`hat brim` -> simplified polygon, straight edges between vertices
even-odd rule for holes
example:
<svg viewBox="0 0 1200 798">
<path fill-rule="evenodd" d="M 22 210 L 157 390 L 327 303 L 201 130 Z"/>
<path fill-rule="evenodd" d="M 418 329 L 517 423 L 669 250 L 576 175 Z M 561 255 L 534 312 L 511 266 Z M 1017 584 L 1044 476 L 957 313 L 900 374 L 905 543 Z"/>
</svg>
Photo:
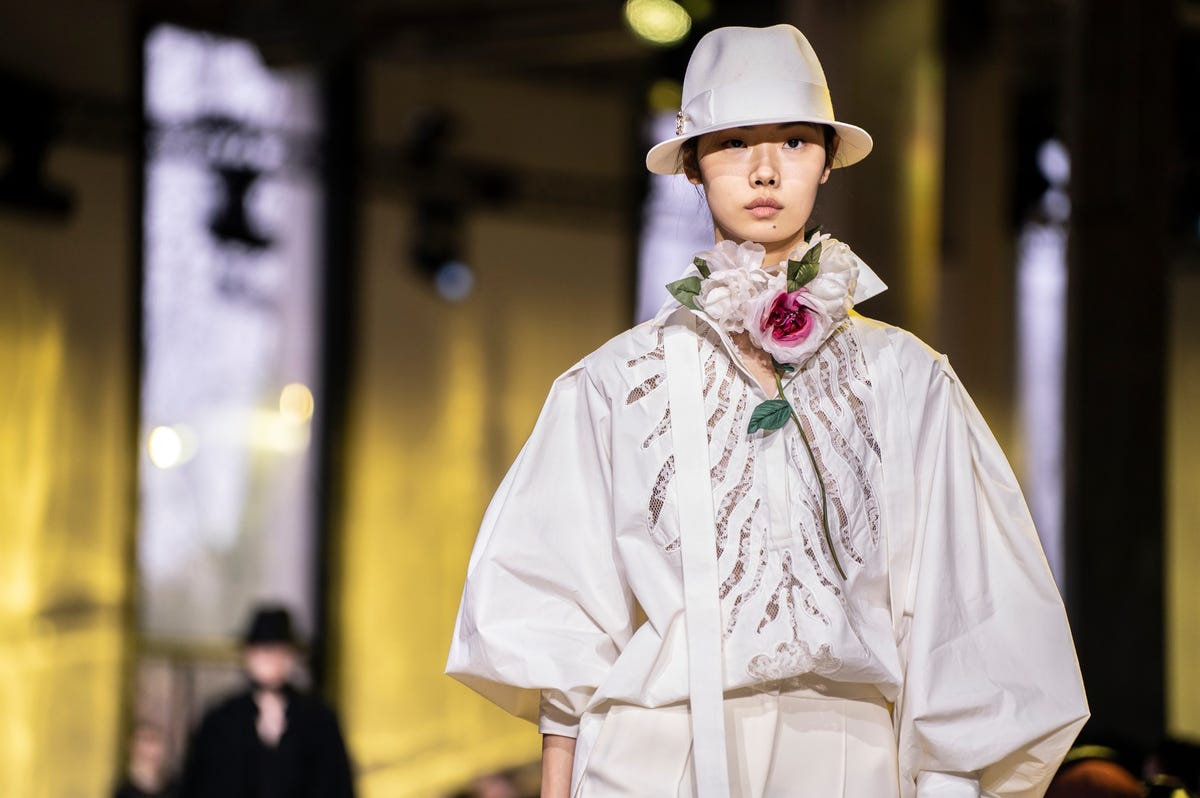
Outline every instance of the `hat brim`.
<svg viewBox="0 0 1200 798">
<path fill-rule="evenodd" d="M 779 124 L 791 122 L 801 122 L 831 126 L 838 133 L 840 141 L 832 166 L 836 168 L 848 166 L 860 161 L 870 153 L 873 147 L 872 137 L 862 128 L 847 123 L 821 119 L 800 119 L 785 117 L 736 121 L 693 131 L 662 141 L 654 146 L 647 152 L 646 165 L 651 173 L 666 175 L 683 173 L 682 163 L 679 154 L 682 145 L 690 139 L 721 130 L 765 124 Z"/>
</svg>

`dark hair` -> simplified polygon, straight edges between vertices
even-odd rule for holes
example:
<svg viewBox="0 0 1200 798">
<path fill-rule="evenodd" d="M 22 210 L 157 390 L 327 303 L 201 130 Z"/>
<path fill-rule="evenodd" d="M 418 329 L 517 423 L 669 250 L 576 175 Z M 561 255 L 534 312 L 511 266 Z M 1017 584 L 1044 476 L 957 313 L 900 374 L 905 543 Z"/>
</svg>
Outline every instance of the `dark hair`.
<svg viewBox="0 0 1200 798">
<path fill-rule="evenodd" d="M 681 171 L 699 173 L 698 150 L 698 135 L 686 140 L 681 146 L 677 155 L 676 170 Z M 836 130 L 831 125 L 822 123 L 810 123 L 822 130 L 824 139 L 824 146 L 826 153 L 826 168 L 831 168 L 836 154 L 831 148 L 837 135 Z"/>
</svg>

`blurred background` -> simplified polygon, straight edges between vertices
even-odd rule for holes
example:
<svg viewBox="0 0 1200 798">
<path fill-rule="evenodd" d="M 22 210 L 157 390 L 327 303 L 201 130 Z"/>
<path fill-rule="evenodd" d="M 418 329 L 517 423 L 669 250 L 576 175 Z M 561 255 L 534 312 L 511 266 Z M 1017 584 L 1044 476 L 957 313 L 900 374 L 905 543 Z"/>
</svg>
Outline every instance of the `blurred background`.
<svg viewBox="0 0 1200 798">
<path fill-rule="evenodd" d="M 849 243 L 892 287 L 861 312 L 910 329 L 948 355 L 1018 470 L 1071 618 L 1094 716 L 1082 739 L 1122 752 L 1136 770 L 1200 739 L 1200 219 L 1200 1 L 978 0 L 677 0 L 41 0 L 0 9 L 0 796 L 108 796 L 126 768 L 135 728 L 152 728 L 171 768 L 204 706 L 239 682 L 238 639 L 250 608 L 262 600 L 288 604 L 308 642 L 304 679 L 338 711 L 363 797 L 519 794 L 539 736 L 441 674 L 470 549 L 486 502 L 529 431 L 552 379 L 581 356 L 658 308 L 662 290 L 712 238 L 702 198 L 680 178 L 648 178 L 643 151 L 673 125 L 685 61 L 698 36 L 717 25 L 796 23 L 821 54 L 838 116 L 872 132 L 876 151 L 823 187 L 815 215 L 826 231 Z M 515 773 L 513 787 L 482 778 L 499 770 Z"/>
</svg>

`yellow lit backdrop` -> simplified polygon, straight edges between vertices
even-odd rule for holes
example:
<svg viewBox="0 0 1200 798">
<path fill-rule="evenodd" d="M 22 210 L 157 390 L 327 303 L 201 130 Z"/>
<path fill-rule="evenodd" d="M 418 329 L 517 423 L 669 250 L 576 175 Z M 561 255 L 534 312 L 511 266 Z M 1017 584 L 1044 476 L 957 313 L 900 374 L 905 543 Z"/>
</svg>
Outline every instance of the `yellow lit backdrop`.
<svg viewBox="0 0 1200 798">
<path fill-rule="evenodd" d="M 630 234 L 620 209 L 583 215 L 568 209 L 523 205 L 497 213 L 476 212 L 468 218 L 463 255 L 478 274 L 475 295 L 457 306 L 441 301 L 408 260 L 409 205 L 375 192 L 364 204 L 362 259 L 356 326 L 356 377 L 350 393 L 345 506 L 333 547 L 339 553 L 331 586 L 336 697 L 360 774 L 359 787 L 365 798 L 445 795 L 475 775 L 537 758 L 541 739 L 532 725 L 512 719 L 442 673 L 469 553 L 486 503 L 527 435 L 555 375 L 629 324 L 632 274 Z M 620 176 L 628 113 L 622 103 L 495 80 L 442 77 L 436 102 L 461 120 L 461 150 L 511 167 L 558 175 L 563 184 L 586 175 Z M 421 74 L 380 68 L 370 76 L 374 112 L 374 137 L 395 136 L 407 108 L 394 98 L 422 101 Z M 499 106 L 529 124 L 499 124 L 487 114 Z"/>
<path fill-rule="evenodd" d="M 112 787 L 118 755 L 127 661 L 132 479 L 131 390 L 127 253 L 107 232 L 126 229 L 125 161 L 65 153 L 53 165 L 72 176 L 78 208 L 70 223 L 36 223 L 8 214 L 0 216 L 0 397 L 0 795 L 27 798 L 104 795 Z"/>
</svg>

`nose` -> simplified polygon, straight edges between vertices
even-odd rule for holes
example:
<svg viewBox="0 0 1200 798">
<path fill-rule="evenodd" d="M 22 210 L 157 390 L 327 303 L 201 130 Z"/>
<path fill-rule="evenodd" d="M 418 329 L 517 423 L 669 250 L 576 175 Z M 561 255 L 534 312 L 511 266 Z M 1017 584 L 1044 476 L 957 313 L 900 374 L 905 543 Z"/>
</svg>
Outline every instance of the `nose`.
<svg viewBox="0 0 1200 798">
<path fill-rule="evenodd" d="M 753 148 L 753 155 L 752 168 L 750 176 L 753 185 L 757 187 L 769 186 L 774 188 L 779 182 L 779 173 L 770 147 L 762 145 Z"/>
</svg>

